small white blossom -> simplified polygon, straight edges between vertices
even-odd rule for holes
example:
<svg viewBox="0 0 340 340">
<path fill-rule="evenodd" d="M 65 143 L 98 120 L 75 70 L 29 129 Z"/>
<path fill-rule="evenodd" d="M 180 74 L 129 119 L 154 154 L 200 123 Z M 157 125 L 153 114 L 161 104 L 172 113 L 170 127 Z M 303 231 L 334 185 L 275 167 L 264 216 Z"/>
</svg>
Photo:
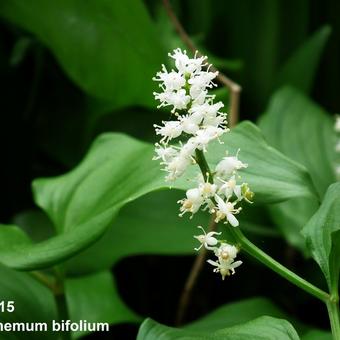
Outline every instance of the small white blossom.
<svg viewBox="0 0 340 340">
<path fill-rule="evenodd" d="M 215 199 L 217 204 L 216 210 L 217 208 L 215 222 L 217 223 L 222 220 L 226 218 L 226 220 L 234 227 L 236 227 L 240 224 L 234 215 L 239 213 L 241 209 L 242 208 L 235 208 L 235 203 L 230 202 L 227 200 L 226 202 L 221 198 L 217 195 L 215 195 Z"/>
<path fill-rule="evenodd" d="M 182 132 L 182 126 L 180 122 L 176 121 L 166 121 L 168 122 L 163 122 L 164 126 L 154 125 L 156 133 L 157 134 L 163 136 L 163 137 L 160 142 L 167 142 L 172 139 L 180 136 Z"/>
<path fill-rule="evenodd" d="M 234 261 L 236 262 L 228 261 L 223 261 L 221 262 L 217 261 L 207 260 L 208 263 L 216 267 L 213 271 L 217 273 L 220 273 L 222 277 L 222 280 L 224 280 L 226 276 L 229 276 L 231 271 L 232 276 L 235 272 L 235 268 L 239 267 L 242 263 L 242 261 Z"/>
<path fill-rule="evenodd" d="M 207 198 L 214 197 L 215 194 L 217 190 L 217 186 L 216 184 L 212 184 L 208 182 L 204 182 L 199 184 L 199 189 L 201 193 L 202 197 Z"/>
<path fill-rule="evenodd" d="M 173 181 L 182 176 L 185 171 L 190 164 L 191 163 L 191 159 L 187 157 L 181 157 L 181 155 L 179 155 L 171 160 L 170 162 L 166 164 L 164 170 L 168 172 L 168 176 L 167 174 L 166 179 L 168 181 Z"/>
<path fill-rule="evenodd" d="M 335 124 L 334 126 L 335 132 L 340 133 L 340 115 L 336 115 L 335 118 Z"/>
<path fill-rule="evenodd" d="M 177 156 L 178 152 L 177 150 L 172 147 L 167 147 L 163 146 L 158 143 L 156 143 L 155 146 L 156 146 L 155 150 L 156 154 L 157 155 L 152 158 L 154 160 L 162 159 L 161 160 L 166 163 L 170 161 L 175 157 Z"/>
<path fill-rule="evenodd" d="M 155 75 L 158 77 L 154 77 L 153 80 L 158 81 L 163 83 L 159 86 L 164 86 L 167 92 L 168 91 L 178 90 L 180 89 L 185 85 L 186 81 L 183 75 L 179 73 L 172 70 L 169 74 L 165 66 L 166 65 L 162 65 L 162 72 L 159 72 Z"/>
<path fill-rule="evenodd" d="M 211 141 L 215 139 L 219 139 L 225 132 L 225 130 L 221 128 L 213 126 L 208 126 L 208 127 L 198 130 L 196 134 L 195 141 L 199 150 L 203 150 L 205 153 L 207 150 L 207 146 Z M 221 140 L 220 143 L 222 143 Z"/>
<path fill-rule="evenodd" d="M 218 257 L 219 261 L 224 261 L 232 259 L 233 261 L 236 257 L 238 252 L 238 250 L 236 246 L 225 243 L 221 243 L 219 248 L 215 249 L 214 252 L 217 257 Z"/>
<path fill-rule="evenodd" d="M 216 232 L 214 231 L 206 233 L 202 226 L 198 226 L 198 228 L 202 229 L 203 233 L 203 234 L 195 236 L 194 237 L 202 244 L 197 248 L 193 248 L 197 251 L 199 251 L 202 247 L 203 245 L 206 249 L 210 250 L 214 250 L 219 241 L 214 237 L 212 236 L 217 235 L 221 235 L 221 232 Z"/>
<path fill-rule="evenodd" d="M 200 190 L 198 188 L 195 188 L 187 190 L 186 195 L 186 199 L 179 200 L 178 203 L 181 203 L 182 205 L 180 208 L 181 214 L 180 212 L 180 216 L 182 216 L 186 213 L 188 212 L 192 214 L 196 213 L 204 202 L 204 199 L 202 195 Z"/>
<path fill-rule="evenodd" d="M 243 168 L 247 168 L 248 165 L 243 163 L 239 160 L 237 155 L 235 156 L 228 156 L 223 158 L 223 160 L 218 163 L 215 169 L 217 176 L 222 177 L 228 177 L 232 175 L 238 170 L 239 170 Z"/>
<path fill-rule="evenodd" d="M 233 195 L 234 193 L 238 200 L 240 200 L 242 195 L 241 190 L 241 185 L 237 185 L 237 182 L 235 176 L 234 174 L 228 181 L 225 181 L 221 179 L 222 185 L 219 189 L 218 192 L 219 194 L 223 194 L 225 197 L 229 197 Z"/>
<path fill-rule="evenodd" d="M 180 121 L 182 126 L 182 128 L 185 133 L 194 135 L 199 129 L 199 124 L 189 115 L 184 116 L 180 117 Z"/>
<path fill-rule="evenodd" d="M 179 48 L 178 48 L 173 51 L 173 54 L 169 53 L 168 55 L 175 60 L 175 64 L 178 71 L 185 75 L 188 74 L 201 71 L 203 65 L 204 66 L 205 66 L 204 61 L 208 58 L 206 57 L 202 57 L 196 58 L 196 55 L 194 58 L 190 58 L 187 56 L 187 52 L 185 50 L 183 51 Z"/>
<path fill-rule="evenodd" d="M 217 261 L 208 260 L 207 262 L 215 267 L 214 271 L 221 274 L 223 281 L 225 278 L 225 276 L 229 276 L 231 271 L 231 275 L 235 273 L 235 268 L 239 267 L 242 263 L 242 261 L 234 261 L 237 255 L 238 250 L 236 246 L 225 243 L 221 243 L 219 248 L 214 248 L 214 252 L 217 257 Z"/>
<path fill-rule="evenodd" d="M 203 90 L 206 88 L 211 88 L 216 86 L 218 86 L 211 81 L 218 75 L 218 72 L 205 72 L 203 71 L 188 80 L 188 83 L 194 87 L 200 88 Z"/>
</svg>

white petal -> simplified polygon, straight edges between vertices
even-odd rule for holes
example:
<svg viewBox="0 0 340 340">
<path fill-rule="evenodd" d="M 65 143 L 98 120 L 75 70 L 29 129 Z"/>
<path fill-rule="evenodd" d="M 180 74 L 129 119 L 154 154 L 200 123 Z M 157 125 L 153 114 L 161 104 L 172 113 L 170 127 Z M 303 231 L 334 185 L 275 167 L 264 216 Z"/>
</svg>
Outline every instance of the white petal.
<svg viewBox="0 0 340 340">
<path fill-rule="evenodd" d="M 227 215 L 226 213 L 227 219 L 232 226 L 235 227 L 239 226 L 239 223 L 235 216 L 231 213 L 228 213 Z"/>
</svg>

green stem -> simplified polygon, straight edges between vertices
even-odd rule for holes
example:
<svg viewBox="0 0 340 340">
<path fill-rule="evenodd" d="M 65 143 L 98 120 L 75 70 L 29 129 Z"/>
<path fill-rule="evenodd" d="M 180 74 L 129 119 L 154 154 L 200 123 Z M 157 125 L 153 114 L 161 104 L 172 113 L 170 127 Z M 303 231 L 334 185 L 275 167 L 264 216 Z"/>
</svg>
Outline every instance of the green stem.
<svg viewBox="0 0 340 340">
<path fill-rule="evenodd" d="M 332 299 L 332 296 L 326 303 L 329 317 L 330 321 L 331 329 L 333 337 L 334 340 L 339 340 L 340 338 L 340 321 L 339 306 L 338 299 Z"/>
<path fill-rule="evenodd" d="M 57 288 L 55 294 L 55 298 L 57 309 L 59 321 L 65 320 L 65 321 L 70 319 L 68 311 L 68 309 L 65 292 L 64 282 L 65 282 L 63 270 L 59 267 L 56 267 L 55 269 L 57 280 Z M 59 335 L 60 339 L 67 340 L 71 340 L 71 332 L 64 332 L 60 331 Z"/>
<path fill-rule="evenodd" d="M 211 171 L 204 155 L 203 151 L 201 150 L 196 149 L 195 153 L 196 155 L 196 161 L 198 165 L 199 166 L 205 181 L 210 183 L 213 184 L 214 182 L 213 175 Z"/>
<path fill-rule="evenodd" d="M 275 272 L 303 290 L 321 300 L 326 303 L 329 301 L 329 294 L 320 289 L 288 269 L 265 253 L 245 237 L 239 228 L 234 228 L 230 227 L 231 231 L 237 242 L 241 245 L 242 249 Z"/>
</svg>

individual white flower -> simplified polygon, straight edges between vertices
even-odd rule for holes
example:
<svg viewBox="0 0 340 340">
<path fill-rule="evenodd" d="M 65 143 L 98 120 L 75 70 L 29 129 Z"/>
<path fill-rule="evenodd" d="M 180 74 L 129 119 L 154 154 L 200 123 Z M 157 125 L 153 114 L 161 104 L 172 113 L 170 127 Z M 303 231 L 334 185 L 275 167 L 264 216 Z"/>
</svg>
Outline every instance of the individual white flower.
<svg viewBox="0 0 340 340">
<path fill-rule="evenodd" d="M 218 257 L 219 261 L 226 261 L 232 259 L 233 261 L 236 257 L 238 252 L 238 248 L 233 245 L 232 245 L 225 243 L 221 243 L 219 247 L 214 250 L 215 255 Z"/>
<path fill-rule="evenodd" d="M 238 159 L 238 155 L 234 156 L 228 156 L 223 158 L 223 160 L 218 163 L 215 169 L 216 173 L 218 177 L 229 177 L 234 174 L 237 170 L 239 170 L 243 168 L 247 168 L 248 165 L 242 162 Z"/>
<path fill-rule="evenodd" d="M 201 195 L 205 198 L 215 197 L 213 196 L 215 195 L 217 188 L 217 186 L 218 185 L 207 182 L 204 182 L 199 184 L 199 189 L 201 193 Z"/>
<path fill-rule="evenodd" d="M 207 111 L 204 117 L 203 124 L 205 126 L 214 126 L 218 127 L 218 126 L 222 127 L 227 131 L 229 130 L 225 128 L 226 122 L 226 115 L 220 112 L 219 109 L 223 107 L 224 106 L 222 102 L 217 102 L 219 103 L 213 104 L 208 106 Z"/>
<path fill-rule="evenodd" d="M 191 98 L 188 94 L 187 96 L 185 89 L 180 89 L 180 90 L 169 92 L 171 91 L 163 90 L 165 91 L 160 93 L 154 92 L 155 99 L 160 101 L 161 103 L 158 107 L 158 108 L 168 106 L 173 106 L 172 110 L 170 111 L 173 113 L 177 110 L 181 110 L 186 109 L 189 102 L 190 102 Z"/>
<path fill-rule="evenodd" d="M 192 214 L 192 215 L 197 212 L 203 203 L 204 202 L 204 198 L 202 197 L 201 192 L 198 188 L 194 188 L 186 191 L 186 198 L 178 201 L 181 204 L 179 217 L 180 216 L 184 216 L 183 215 L 188 212 Z"/>
<path fill-rule="evenodd" d="M 200 89 L 204 90 L 207 88 L 211 88 L 217 85 L 212 82 L 212 81 L 218 74 L 218 72 L 201 71 L 199 73 L 188 80 L 188 83 L 193 87 L 202 88 Z"/>
<path fill-rule="evenodd" d="M 220 179 L 222 183 L 223 183 L 221 187 L 219 188 L 218 193 L 222 194 L 226 197 L 232 196 L 234 193 L 237 198 L 237 199 L 241 199 L 242 195 L 241 189 L 241 185 L 237 185 L 237 182 L 234 174 L 228 181 L 223 181 L 225 180 Z"/>
<path fill-rule="evenodd" d="M 202 229 L 203 233 L 203 234 L 195 236 L 194 237 L 202 244 L 197 248 L 193 248 L 197 251 L 199 251 L 202 247 L 203 245 L 206 249 L 211 250 L 215 250 L 215 246 L 217 245 L 219 241 L 214 237 L 212 236 L 217 235 L 221 235 L 221 232 L 216 232 L 214 231 L 206 233 L 203 227 L 202 226 L 198 226 L 198 228 Z"/>
<path fill-rule="evenodd" d="M 180 121 L 184 132 L 190 134 L 195 134 L 199 129 L 199 127 L 198 122 L 197 124 L 194 116 L 193 119 L 191 115 L 180 116 Z"/>
<path fill-rule="evenodd" d="M 173 70 L 170 72 L 168 72 L 165 66 L 166 65 L 162 65 L 162 70 L 161 72 L 157 72 L 156 77 L 153 78 L 154 81 L 158 81 L 163 83 L 163 87 L 164 86 L 166 91 L 172 91 L 181 89 L 184 85 L 185 85 L 186 81 L 183 75 L 180 73 Z"/>
<path fill-rule="evenodd" d="M 206 148 L 210 141 L 216 139 L 220 140 L 219 139 L 225 132 L 225 130 L 221 128 L 212 126 L 208 126 L 208 127 L 201 129 L 197 131 L 195 139 L 197 146 L 198 150 L 203 150 L 205 153 L 207 150 Z"/>
<path fill-rule="evenodd" d="M 219 272 L 222 276 L 223 281 L 225 276 L 229 276 L 231 271 L 231 275 L 235 273 L 235 268 L 239 267 L 242 263 L 242 261 L 234 261 L 236 257 L 238 252 L 238 248 L 232 245 L 225 243 L 221 243 L 219 247 L 213 249 L 215 254 L 217 257 L 217 261 L 208 260 L 207 262 L 215 267 L 214 272 Z"/>
<path fill-rule="evenodd" d="M 165 141 L 163 142 L 167 143 L 170 139 L 176 138 L 180 136 L 182 132 L 182 126 L 180 122 L 178 121 L 169 121 L 165 122 L 163 121 L 164 126 L 161 126 L 154 124 L 156 134 L 163 136 L 161 142 Z"/>
<path fill-rule="evenodd" d="M 235 208 L 235 203 L 227 201 L 226 202 L 220 197 L 219 197 L 216 193 L 215 198 L 217 205 L 216 210 L 217 208 L 215 222 L 217 223 L 222 220 L 226 218 L 227 221 L 234 227 L 240 226 L 238 221 L 234 215 L 239 213 L 241 210 L 241 208 Z"/>
<path fill-rule="evenodd" d="M 334 127 L 335 131 L 336 132 L 340 133 L 340 115 L 336 115 L 335 118 L 335 123 Z"/>
<path fill-rule="evenodd" d="M 185 171 L 190 164 L 191 163 L 191 159 L 184 157 L 182 157 L 178 156 L 171 160 L 167 165 L 165 169 L 165 170 L 170 173 L 166 176 L 166 181 L 173 181 L 182 176 Z"/>
<path fill-rule="evenodd" d="M 187 56 L 187 52 L 185 50 L 183 51 L 179 48 L 178 48 L 174 50 L 172 54 L 170 52 L 168 55 L 175 60 L 175 64 L 177 69 L 183 74 L 185 75 L 201 71 L 203 65 L 204 66 L 205 66 L 204 61 L 208 58 L 206 57 L 198 57 L 190 58 Z"/>
<path fill-rule="evenodd" d="M 174 148 L 172 147 L 168 147 L 161 145 L 158 143 L 155 144 L 156 148 L 155 149 L 156 155 L 151 159 L 156 160 L 160 159 L 164 162 L 167 163 L 171 161 L 172 159 L 178 155 L 178 151 Z"/>
<path fill-rule="evenodd" d="M 196 141 L 194 137 L 191 137 L 185 144 L 181 144 L 180 153 L 179 153 L 181 157 L 192 159 L 192 157 L 197 147 L 197 145 Z"/>
<path fill-rule="evenodd" d="M 237 261 L 233 262 L 233 260 L 229 261 L 217 261 L 207 260 L 208 263 L 216 267 L 213 271 L 217 273 L 220 273 L 222 277 L 222 280 L 224 280 L 226 276 L 229 276 L 231 271 L 232 276 L 235 272 L 235 268 L 239 267 L 242 263 L 242 261 Z"/>
</svg>

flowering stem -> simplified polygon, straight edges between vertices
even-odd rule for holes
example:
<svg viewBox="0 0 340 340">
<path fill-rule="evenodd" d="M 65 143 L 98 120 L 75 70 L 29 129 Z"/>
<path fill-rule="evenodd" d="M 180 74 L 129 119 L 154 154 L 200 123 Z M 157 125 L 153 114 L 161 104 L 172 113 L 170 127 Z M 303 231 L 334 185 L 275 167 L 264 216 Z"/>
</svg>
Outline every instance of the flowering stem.
<svg viewBox="0 0 340 340">
<path fill-rule="evenodd" d="M 189 303 L 192 293 L 192 291 L 196 283 L 198 277 L 204 265 L 207 254 L 207 250 L 203 246 L 203 248 L 198 255 L 195 260 L 192 267 L 188 277 L 186 281 L 182 292 L 180 298 L 176 318 L 176 325 L 180 326 L 183 322 Z M 205 181 L 213 184 L 214 182 L 213 175 L 211 171 L 204 155 L 203 151 L 196 149 L 195 154 L 195 158 L 198 165 L 199 166 Z M 211 217 L 210 223 L 208 228 L 208 232 L 215 231 L 216 227 L 215 219 L 216 217 L 214 213 Z"/>
<path fill-rule="evenodd" d="M 244 235 L 239 228 L 234 228 L 230 227 L 231 232 L 235 239 L 240 245 L 242 249 L 275 272 L 303 290 L 319 299 L 327 304 L 329 300 L 329 294 L 320 289 L 291 271 L 287 268 L 272 258 L 267 254 L 260 249 L 244 236 Z"/>
<path fill-rule="evenodd" d="M 198 165 L 199 166 L 205 181 L 210 183 L 213 184 L 214 182 L 213 175 L 205 158 L 203 151 L 201 150 L 196 149 L 195 153 L 196 155 L 196 157 L 195 158 Z"/>
</svg>

